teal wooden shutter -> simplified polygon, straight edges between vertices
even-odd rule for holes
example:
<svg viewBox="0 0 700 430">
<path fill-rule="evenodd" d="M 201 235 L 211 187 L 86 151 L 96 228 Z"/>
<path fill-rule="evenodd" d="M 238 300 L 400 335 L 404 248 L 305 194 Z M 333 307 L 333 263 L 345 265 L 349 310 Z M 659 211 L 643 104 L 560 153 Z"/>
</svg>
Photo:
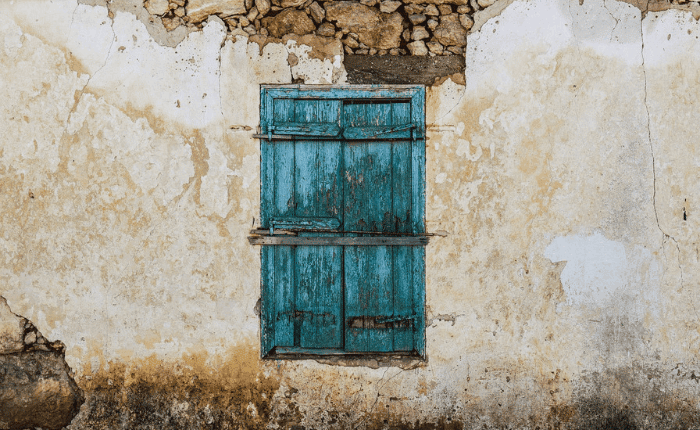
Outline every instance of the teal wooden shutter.
<svg viewBox="0 0 700 430">
<path fill-rule="evenodd" d="M 403 87 L 398 91 L 336 89 L 312 90 L 284 87 L 263 87 L 261 114 L 261 223 L 268 237 L 250 242 L 262 244 L 262 355 L 347 353 L 400 353 L 424 355 L 424 243 L 424 178 L 425 160 L 423 88 Z"/>
</svg>

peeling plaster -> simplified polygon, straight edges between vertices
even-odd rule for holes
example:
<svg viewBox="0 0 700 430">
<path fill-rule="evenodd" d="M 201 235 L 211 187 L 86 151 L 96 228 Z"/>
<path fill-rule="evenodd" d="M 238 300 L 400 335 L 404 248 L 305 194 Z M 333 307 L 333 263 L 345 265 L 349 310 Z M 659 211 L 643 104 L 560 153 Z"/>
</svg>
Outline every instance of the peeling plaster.
<svg viewBox="0 0 700 430">
<path fill-rule="evenodd" d="M 692 425 L 698 393 L 695 358 L 700 347 L 697 287 L 700 283 L 696 207 L 700 197 L 696 140 L 700 26 L 688 12 L 643 13 L 630 5 L 611 0 L 498 2 L 468 38 L 466 86 L 449 79 L 427 90 L 426 224 L 429 231 L 446 230 L 427 247 L 427 362 L 261 361 L 258 348 L 259 253 L 244 238 L 259 216 L 259 149 L 253 135 L 259 122 L 259 83 L 344 82 L 342 55 L 324 54 L 297 39 L 261 45 L 227 35 L 221 20 L 212 19 L 173 46 L 162 46 L 140 14 L 121 7 L 29 2 L 0 4 L 0 66 L 10 85 L 0 85 L 0 122 L 0 273 L 4 296 L 52 337 L 66 341 L 66 356 L 90 398 L 75 428 L 90 428 L 110 420 L 104 410 L 125 411 L 121 419 L 134 425 L 157 415 L 139 416 L 143 404 L 191 427 L 210 422 L 310 427 L 455 426 L 596 426 L 607 413 L 631 425 Z M 215 400 L 222 389 L 237 393 L 233 404 Z"/>
</svg>

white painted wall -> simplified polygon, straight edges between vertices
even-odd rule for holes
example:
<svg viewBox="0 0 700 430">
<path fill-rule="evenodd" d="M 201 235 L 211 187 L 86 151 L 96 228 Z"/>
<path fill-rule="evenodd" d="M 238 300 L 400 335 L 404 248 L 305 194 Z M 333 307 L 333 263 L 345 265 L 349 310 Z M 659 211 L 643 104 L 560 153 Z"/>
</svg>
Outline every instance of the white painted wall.
<svg viewBox="0 0 700 430">
<path fill-rule="evenodd" d="M 449 236 L 432 240 L 427 253 L 428 361 L 413 369 L 334 366 L 313 361 L 263 362 L 257 359 L 259 320 L 254 309 L 259 296 L 259 253 L 245 240 L 259 207 L 259 148 L 252 136 L 259 121 L 259 85 L 303 79 L 308 83 L 344 83 L 341 53 L 320 60 L 309 55 L 310 47 L 291 41 L 260 46 L 230 38 L 217 18 L 172 47 L 159 44 L 134 14 L 67 1 L 0 2 L 0 280 L 0 292 L 15 312 L 32 320 L 47 338 L 64 340 L 67 360 L 83 383 L 115 369 L 150 369 L 198 360 L 209 369 L 222 369 L 233 362 L 278 381 L 274 413 L 285 410 L 284 398 L 295 387 L 294 404 L 306 424 L 320 429 L 329 410 L 349 412 L 344 422 L 356 425 L 386 415 L 431 423 L 445 417 L 497 425 L 501 419 L 524 423 L 555 405 L 570 405 L 597 392 L 625 400 L 625 383 L 599 389 L 606 377 L 625 370 L 643 402 L 659 386 L 679 400 L 697 398 L 697 387 L 671 370 L 681 362 L 686 373 L 694 368 L 700 345 L 698 308 L 699 154 L 696 148 L 700 62 L 700 25 L 686 12 L 672 10 L 643 16 L 637 8 L 616 1 L 517 0 L 469 36 L 465 87 L 450 81 L 428 89 L 427 229 L 448 231 Z M 287 63 L 290 52 L 300 59 L 295 67 Z"/>
</svg>

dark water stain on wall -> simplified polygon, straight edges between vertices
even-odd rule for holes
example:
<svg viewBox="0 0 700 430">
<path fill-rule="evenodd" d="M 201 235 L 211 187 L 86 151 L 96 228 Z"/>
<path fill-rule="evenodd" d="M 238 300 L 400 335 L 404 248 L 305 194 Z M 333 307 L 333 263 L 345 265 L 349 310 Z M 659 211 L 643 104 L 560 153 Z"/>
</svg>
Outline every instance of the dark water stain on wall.
<svg viewBox="0 0 700 430">
<path fill-rule="evenodd" d="M 378 397 L 371 410 L 339 410 L 339 400 L 316 395 L 297 381 L 295 385 L 284 375 L 286 366 L 268 366 L 252 351 L 242 348 L 231 351 L 223 365 L 215 370 L 207 366 L 203 356 L 191 356 L 176 364 L 166 364 L 152 359 L 126 365 L 114 363 L 109 369 L 81 379 L 80 383 L 86 391 L 87 401 L 69 429 L 257 429 L 270 428 L 295 429 L 401 429 L 422 430 L 445 429 L 508 429 L 602 430 L 685 429 L 700 428 L 700 415 L 697 409 L 697 372 L 689 368 L 676 369 L 629 367 L 601 372 L 584 373 L 571 382 L 574 387 L 570 398 L 539 407 L 532 392 L 511 385 L 511 396 L 533 400 L 529 407 L 527 400 L 519 406 L 497 403 L 494 396 L 473 397 L 473 393 L 464 393 L 475 399 L 460 409 L 446 403 L 459 403 L 459 394 L 444 396 L 436 403 L 434 393 L 427 393 L 425 401 L 446 412 L 438 414 L 414 411 L 412 418 L 389 410 L 388 397 Z M 337 383 L 337 377 L 324 372 L 327 384 Z M 313 410 L 323 410 L 326 418 L 319 421 Z"/>
</svg>

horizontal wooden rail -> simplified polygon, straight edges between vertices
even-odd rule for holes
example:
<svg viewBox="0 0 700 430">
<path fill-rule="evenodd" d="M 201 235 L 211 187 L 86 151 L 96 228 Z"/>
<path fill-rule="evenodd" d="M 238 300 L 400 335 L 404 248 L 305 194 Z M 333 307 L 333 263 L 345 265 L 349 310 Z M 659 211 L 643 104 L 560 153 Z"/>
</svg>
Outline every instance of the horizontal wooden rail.
<svg viewBox="0 0 700 430">
<path fill-rule="evenodd" d="M 276 245 L 299 246 L 424 246 L 428 244 L 428 237 L 422 236 L 383 236 L 361 237 L 310 237 L 288 236 L 249 236 L 248 239 L 252 245 Z"/>
</svg>

